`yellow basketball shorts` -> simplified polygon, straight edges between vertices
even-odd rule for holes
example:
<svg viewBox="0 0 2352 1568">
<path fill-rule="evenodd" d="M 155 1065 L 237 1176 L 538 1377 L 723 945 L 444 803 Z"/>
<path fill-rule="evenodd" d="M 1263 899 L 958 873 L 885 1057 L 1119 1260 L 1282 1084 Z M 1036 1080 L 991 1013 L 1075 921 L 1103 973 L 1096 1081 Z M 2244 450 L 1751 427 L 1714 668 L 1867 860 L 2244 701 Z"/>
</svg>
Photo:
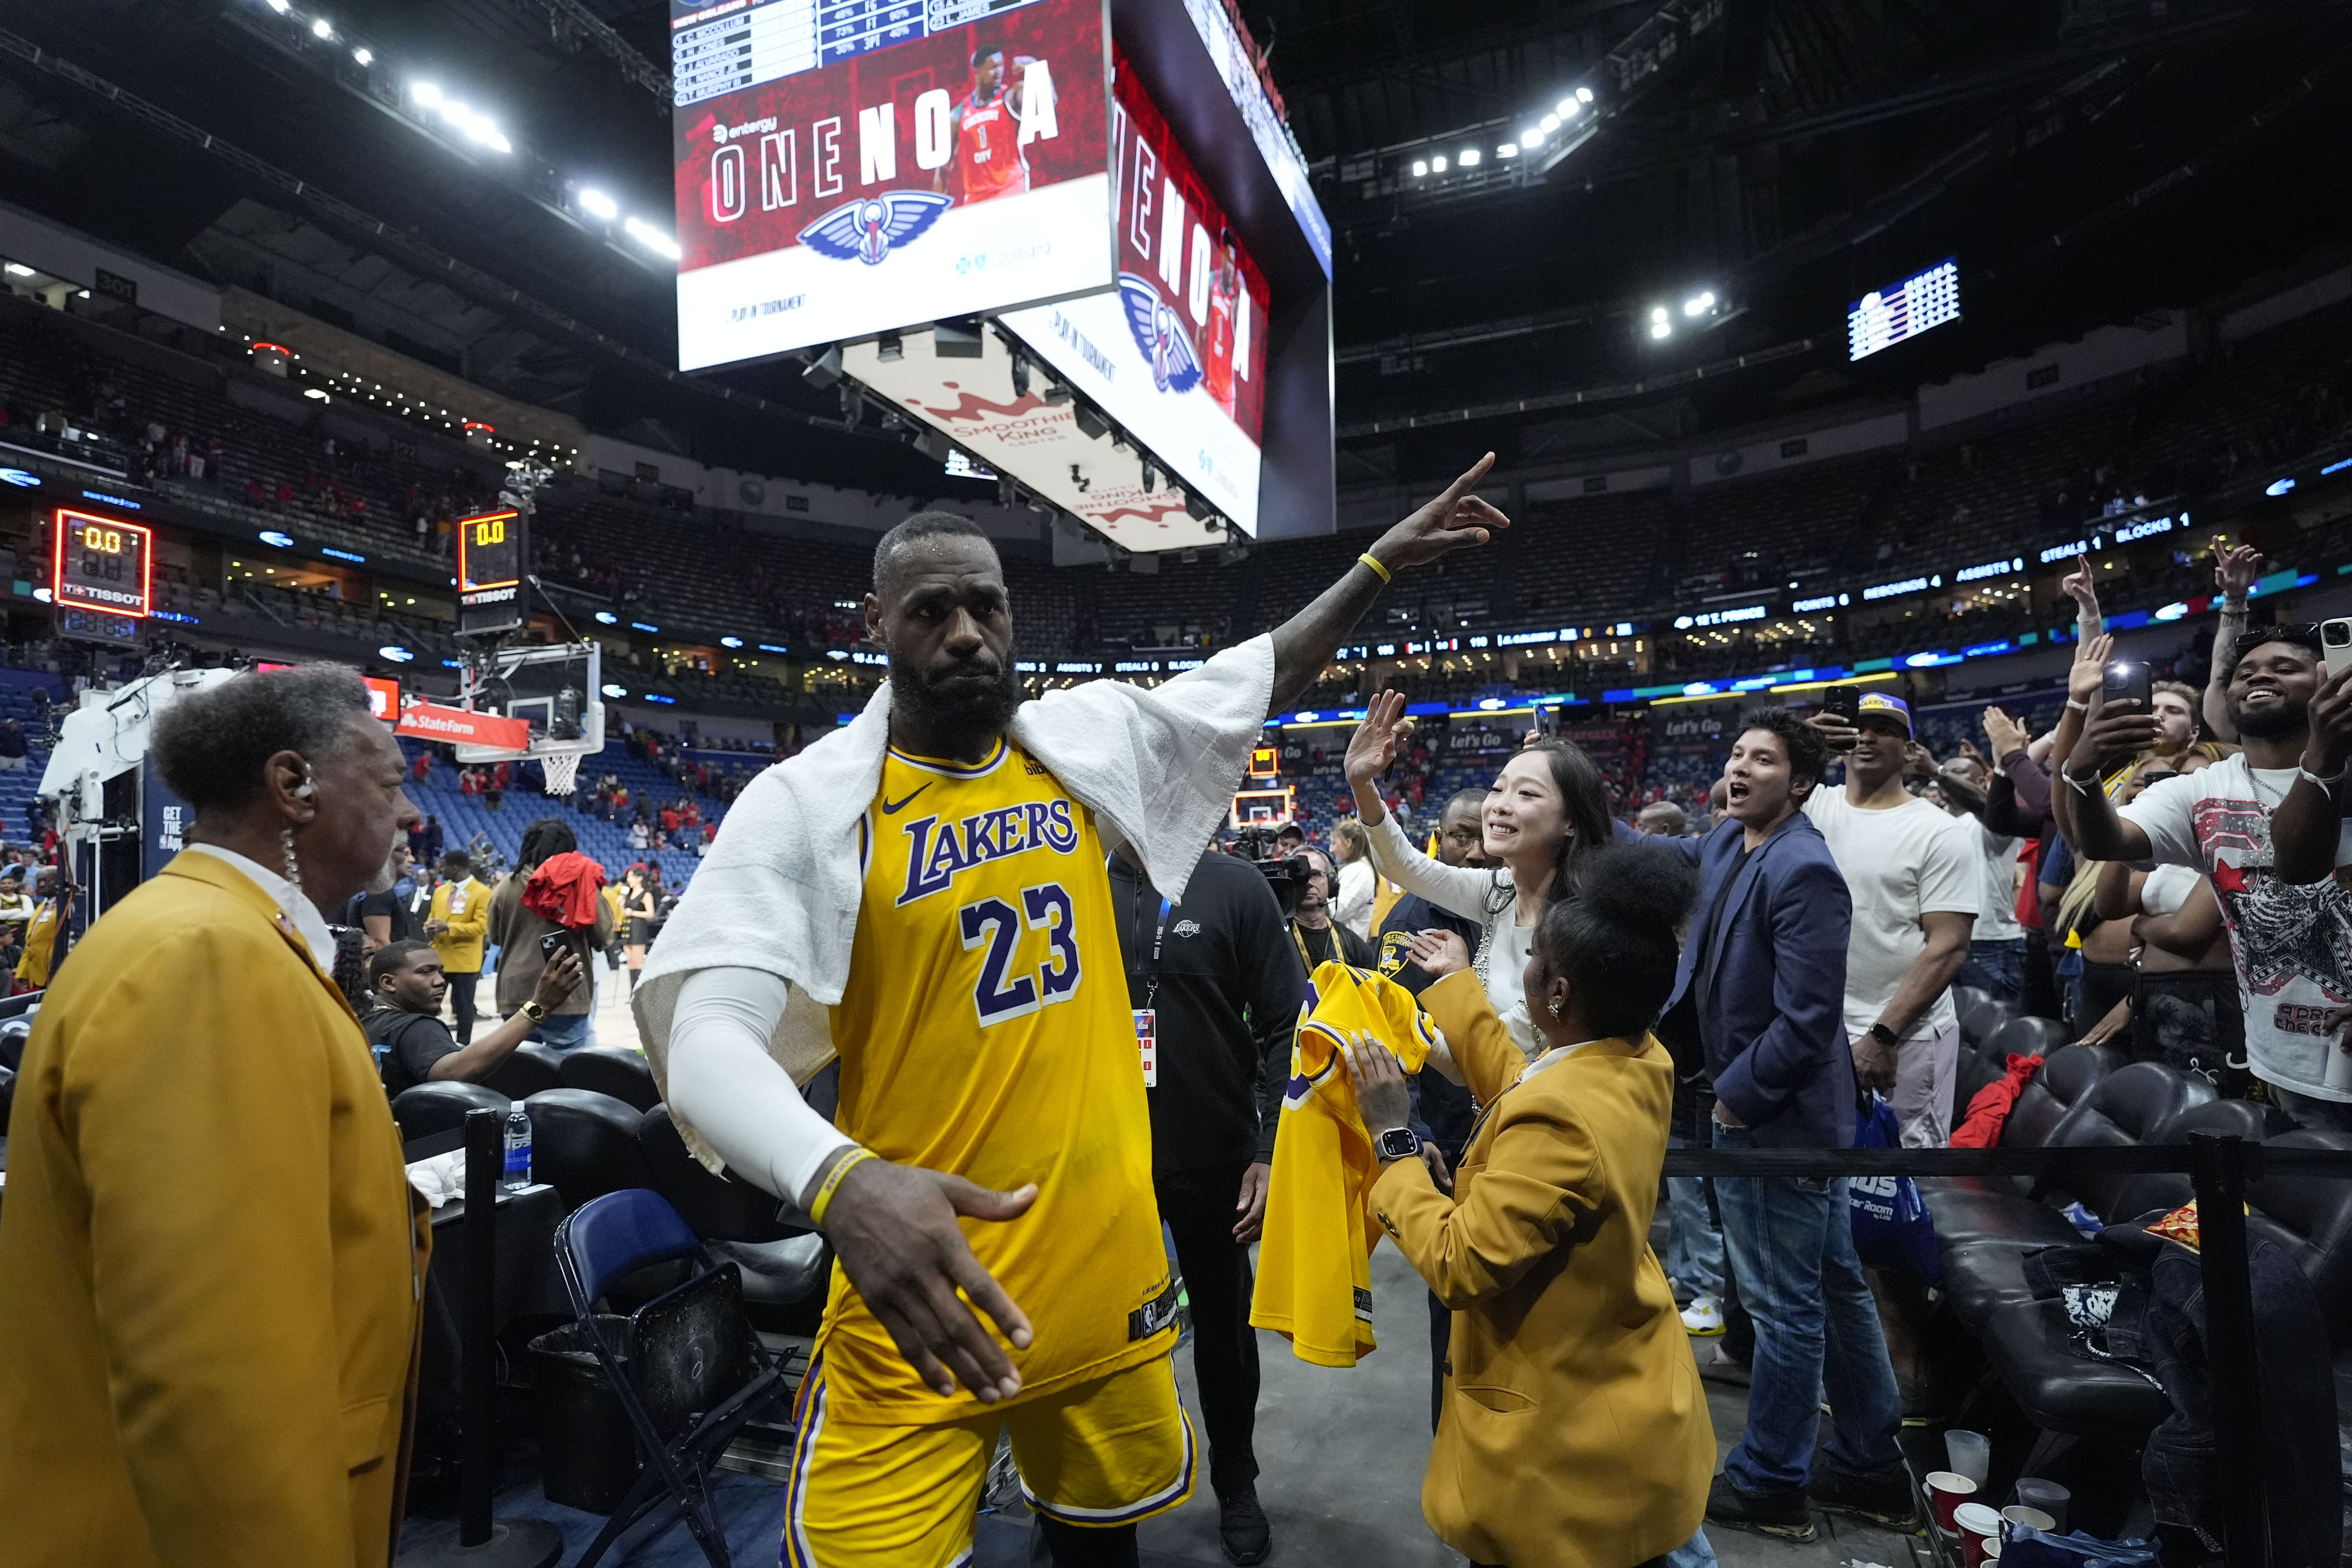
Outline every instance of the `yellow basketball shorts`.
<svg viewBox="0 0 2352 1568">
<path fill-rule="evenodd" d="M 786 1492 L 782 1562 L 785 1568 L 956 1568 L 970 1563 L 976 1508 L 1000 1429 L 1008 1430 L 1024 1498 L 1038 1514 L 1075 1526 L 1112 1527 L 1130 1524 L 1177 1507 L 1192 1494 L 1196 1473 L 1196 1440 L 1176 1384 L 1171 1354 L 996 1411 L 939 1426 L 856 1424 L 828 1417 L 824 1358 L 813 1363 L 795 1404 L 797 1436 Z"/>
</svg>

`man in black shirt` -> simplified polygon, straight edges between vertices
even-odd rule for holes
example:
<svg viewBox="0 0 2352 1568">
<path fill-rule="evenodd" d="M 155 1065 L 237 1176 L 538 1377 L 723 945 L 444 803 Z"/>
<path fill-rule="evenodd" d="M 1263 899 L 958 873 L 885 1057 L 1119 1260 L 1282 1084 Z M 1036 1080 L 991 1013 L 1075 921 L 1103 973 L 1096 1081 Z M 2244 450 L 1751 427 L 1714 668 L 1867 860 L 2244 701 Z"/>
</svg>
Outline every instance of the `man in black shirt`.
<svg viewBox="0 0 2352 1568">
<path fill-rule="evenodd" d="M 1261 1563 L 1270 1549 L 1270 1532 L 1255 1491 L 1254 1420 L 1260 1379 L 1256 1342 L 1246 1318 L 1253 1285 L 1248 1249 L 1261 1231 L 1290 1046 L 1307 980 L 1271 888 L 1255 864 L 1212 851 L 1202 857 L 1180 904 L 1169 904 L 1124 855 L 1113 858 L 1108 877 L 1133 1009 L 1150 1017 L 1155 1065 L 1148 1076 L 1158 1208 L 1172 1233 L 1192 1309 L 1194 1358 L 1225 1552 L 1237 1564 Z"/>
<path fill-rule="evenodd" d="M 415 935 L 410 910 L 397 890 L 397 884 L 411 876 L 414 859 L 405 845 L 393 848 L 390 858 L 392 876 L 383 891 L 356 894 L 349 904 L 343 924 L 359 929 L 363 934 L 364 950 L 372 953 L 394 943 L 405 942 Z"/>
<path fill-rule="evenodd" d="M 1338 881 L 1337 864 L 1323 847 L 1309 846 L 1300 851 L 1314 868 L 1290 926 L 1294 947 L 1310 972 L 1314 965 L 1328 962 L 1340 962 L 1367 970 L 1375 967 L 1378 953 L 1370 942 L 1331 920 L 1328 904 Z"/>
<path fill-rule="evenodd" d="M 366 1018 L 366 1034 L 377 1055 L 381 1077 L 390 1096 L 425 1081 L 483 1081 L 528 1038 L 549 1010 L 567 999 L 582 979 L 577 952 L 563 948 L 546 964 L 529 1003 L 461 1048 L 440 1018 L 446 984 L 440 955 L 429 942 L 404 940 L 376 950 L 368 963 L 369 992 L 377 1007 Z"/>
</svg>

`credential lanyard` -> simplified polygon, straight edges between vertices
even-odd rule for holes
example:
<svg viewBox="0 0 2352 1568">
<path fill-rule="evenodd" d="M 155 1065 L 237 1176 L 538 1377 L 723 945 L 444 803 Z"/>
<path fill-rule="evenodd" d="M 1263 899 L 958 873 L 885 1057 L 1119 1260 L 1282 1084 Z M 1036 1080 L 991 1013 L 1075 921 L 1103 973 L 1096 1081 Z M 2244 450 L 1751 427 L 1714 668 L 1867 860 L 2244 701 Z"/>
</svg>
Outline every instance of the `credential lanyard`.
<svg viewBox="0 0 2352 1568">
<path fill-rule="evenodd" d="M 1159 982 L 1162 948 L 1172 907 L 1171 901 L 1163 895 L 1160 899 L 1157 922 L 1150 951 L 1150 965 L 1146 976 L 1146 994 L 1140 1005 L 1144 1010 L 1151 1007 Z M 1148 885 L 1139 877 L 1138 887 Z M 1141 906 L 1139 899 L 1138 904 L 1139 913 Z"/>
</svg>

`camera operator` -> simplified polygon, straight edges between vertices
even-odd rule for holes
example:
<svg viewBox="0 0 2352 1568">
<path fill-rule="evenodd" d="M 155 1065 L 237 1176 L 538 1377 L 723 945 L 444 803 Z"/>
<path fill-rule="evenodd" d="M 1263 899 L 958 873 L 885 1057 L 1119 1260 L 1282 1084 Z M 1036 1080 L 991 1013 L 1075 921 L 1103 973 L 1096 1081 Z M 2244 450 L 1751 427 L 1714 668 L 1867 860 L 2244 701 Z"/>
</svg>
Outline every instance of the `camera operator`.
<svg viewBox="0 0 2352 1568">
<path fill-rule="evenodd" d="M 1308 846 L 1299 852 L 1311 867 L 1290 923 L 1293 940 L 1310 973 L 1314 966 L 1324 962 L 1341 962 L 1354 967 L 1371 969 L 1377 964 L 1377 951 L 1370 941 L 1331 919 L 1329 904 L 1338 881 L 1338 868 L 1329 854 L 1319 847 Z"/>
</svg>

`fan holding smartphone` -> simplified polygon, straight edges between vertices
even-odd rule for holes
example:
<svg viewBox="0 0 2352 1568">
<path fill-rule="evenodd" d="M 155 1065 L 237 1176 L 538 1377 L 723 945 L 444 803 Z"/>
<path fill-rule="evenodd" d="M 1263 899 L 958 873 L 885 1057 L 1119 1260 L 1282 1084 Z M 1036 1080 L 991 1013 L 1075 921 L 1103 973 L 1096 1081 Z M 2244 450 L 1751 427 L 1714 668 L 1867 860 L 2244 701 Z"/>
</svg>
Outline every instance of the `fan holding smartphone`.
<svg viewBox="0 0 2352 1568">
<path fill-rule="evenodd" d="M 2307 623 L 2250 630 L 2227 650 L 2229 716 L 2245 750 L 2207 768 L 2154 784 L 2120 809 L 2099 786 L 2100 774 L 2114 762 L 2149 749 L 2156 721 L 2125 694 L 2135 679 L 2128 671 L 2103 670 L 2100 695 L 2063 768 L 2076 847 L 2085 858 L 2186 865 L 2207 876 L 2220 902 L 2246 1005 L 2246 1063 L 2281 1105 L 2306 1125 L 2352 1127 L 2352 1054 L 2345 1050 L 2336 1012 L 2352 991 L 2352 896 L 2333 873 L 2352 859 L 2352 840 L 2344 832 L 2347 760 L 2352 762 L 2352 661 L 2332 677 L 2326 674 L 2326 628 Z"/>
<path fill-rule="evenodd" d="M 570 945 L 589 978 L 562 1001 L 535 1018 L 532 1039 L 560 1049 L 593 1044 L 593 1019 L 595 1004 L 593 955 L 610 944 L 614 925 L 609 901 L 598 896 L 604 879 L 602 867 L 579 852 L 572 828 L 560 816 L 534 821 L 525 831 L 515 872 L 501 883 L 492 897 L 488 936 L 500 950 L 496 994 L 500 1016 L 541 1005 L 533 997 L 540 975 L 552 954 Z"/>
</svg>

